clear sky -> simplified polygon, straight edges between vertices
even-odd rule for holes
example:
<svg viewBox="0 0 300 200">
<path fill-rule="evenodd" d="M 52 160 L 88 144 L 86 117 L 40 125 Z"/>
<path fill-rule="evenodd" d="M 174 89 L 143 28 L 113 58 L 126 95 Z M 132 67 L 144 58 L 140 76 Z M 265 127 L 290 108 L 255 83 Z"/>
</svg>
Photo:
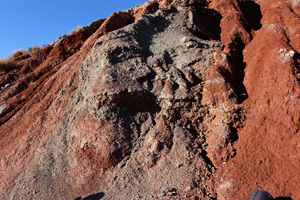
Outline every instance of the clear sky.
<svg viewBox="0 0 300 200">
<path fill-rule="evenodd" d="M 133 6 L 147 2 L 147 0 L 68 0 L 0 0 L 0 58 L 4 58 L 10 55 L 17 49 L 23 49 L 27 50 L 29 46 L 36 46 L 49 44 L 55 41 L 60 36 L 64 34 L 69 34 L 69 32 L 79 26 L 87 26 L 92 22 L 102 18 L 106 18 L 113 12 L 119 11 L 133 7 Z"/>
</svg>

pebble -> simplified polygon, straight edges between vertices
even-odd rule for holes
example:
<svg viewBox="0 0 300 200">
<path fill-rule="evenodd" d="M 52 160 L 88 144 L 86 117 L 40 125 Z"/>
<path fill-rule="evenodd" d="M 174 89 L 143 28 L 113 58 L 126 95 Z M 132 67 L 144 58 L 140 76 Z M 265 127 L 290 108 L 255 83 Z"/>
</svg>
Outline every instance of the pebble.
<svg viewBox="0 0 300 200">
<path fill-rule="evenodd" d="M 162 197 L 166 196 L 166 194 L 164 193 L 160 193 L 159 196 Z"/>
</svg>

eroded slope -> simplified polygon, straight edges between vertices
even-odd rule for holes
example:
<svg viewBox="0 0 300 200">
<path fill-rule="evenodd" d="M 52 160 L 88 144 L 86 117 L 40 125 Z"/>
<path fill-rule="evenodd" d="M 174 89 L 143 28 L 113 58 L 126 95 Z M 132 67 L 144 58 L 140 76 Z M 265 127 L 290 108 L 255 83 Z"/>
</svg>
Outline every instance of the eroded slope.
<svg viewBox="0 0 300 200">
<path fill-rule="evenodd" d="M 70 199 L 90 195 L 105 199 L 247 199 L 253 189 L 267 189 L 274 196 L 291 196 L 297 199 L 298 139 L 299 116 L 298 106 L 299 88 L 298 84 L 299 56 L 299 1 L 289 1 L 204 1 L 155 0 L 122 12 L 114 13 L 107 19 L 98 21 L 70 36 L 66 37 L 42 50 L 15 60 L 16 69 L 0 77 L 1 94 L 0 119 L 0 155 L 1 199 Z"/>
</svg>

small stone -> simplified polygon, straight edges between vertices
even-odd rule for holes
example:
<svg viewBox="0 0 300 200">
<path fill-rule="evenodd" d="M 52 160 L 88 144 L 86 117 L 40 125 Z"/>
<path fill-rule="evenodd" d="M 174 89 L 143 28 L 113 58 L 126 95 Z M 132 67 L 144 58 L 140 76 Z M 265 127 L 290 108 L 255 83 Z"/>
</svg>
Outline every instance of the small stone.
<svg viewBox="0 0 300 200">
<path fill-rule="evenodd" d="M 191 191 L 191 187 L 189 186 L 185 188 L 184 191 L 184 192 L 188 192 Z"/>
<path fill-rule="evenodd" d="M 186 47 L 190 48 L 194 46 L 194 43 L 190 41 L 186 43 Z"/>
<path fill-rule="evenodd" d="M 162 197 L 166 196 L 166 194 L 164 193 L 160 193 L 159 196 Z"/>
<path fill-rule="evenodd" d="M 183 37 L 181 40 L 182 43 L 185 43 L 189 40 L 188 39 L 187 37 Z"/>
</svg>

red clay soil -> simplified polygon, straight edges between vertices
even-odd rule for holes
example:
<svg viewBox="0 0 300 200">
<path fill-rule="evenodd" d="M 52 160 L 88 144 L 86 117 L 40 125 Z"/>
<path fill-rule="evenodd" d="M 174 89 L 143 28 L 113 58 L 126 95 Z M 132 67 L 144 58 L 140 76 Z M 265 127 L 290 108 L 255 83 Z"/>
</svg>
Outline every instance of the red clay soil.
<svg viewBox="0 0 300 200">
<path fill-rule="evenodd" d="M 260 1 L 262 16 L 262 28 L 254 32 L 253 39 L 246 47 L 243 52 L 244 58 L 244 62 L 246 63 L 244 84 L 246 88 L 249 98 L 243 103 L 247 112 L 244 127 L 238 130 L 237 155 L 232 159 L 218 172 L 216 176 L 222 177 L 224 181 L 219 189 L 219 194 L 229 199 L 246 199 L 250 192 L 255 189 L 267 190 L 275 197 L 290 197 L 293 199 L 299 199 L 300 195 L 299 184 L 300 157 L 299 116 L 300 111 L 299 106 L 299 62 L 300 42 L 299 38 L 300 28 L 300 3 L 297 1 Z"/>
<path fill-rule="evenodd" d="M 274 198 L 284 197 L 296 200 L 300 198 L 300 138 L 299 134 L 300 118 L 300 65 L 300 0 L 294 0 L 209 0 L 153 0 L 146 3 L 124 11 L 111 14 L 109 18 L 99 20 L 66 37 L 62 37 L 54 43 L 42 49 L 14 60 L 15 68 L 9 72 L 0 74 L 0 199 L 80 199 L 84 197 L 104 199 L 248 199 L 253 190 L 267 190 Z"/>
</svg>

